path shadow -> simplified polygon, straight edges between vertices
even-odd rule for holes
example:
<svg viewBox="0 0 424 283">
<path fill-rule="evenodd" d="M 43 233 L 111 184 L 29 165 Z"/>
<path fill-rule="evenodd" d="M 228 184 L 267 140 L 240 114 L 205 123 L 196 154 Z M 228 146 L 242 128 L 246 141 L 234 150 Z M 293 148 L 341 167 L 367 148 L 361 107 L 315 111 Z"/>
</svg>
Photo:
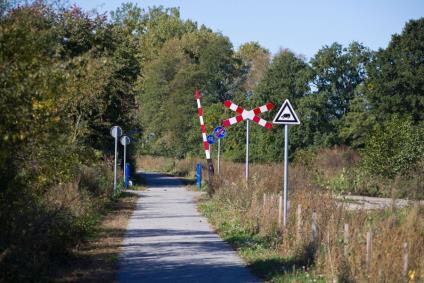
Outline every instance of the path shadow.
<svg viewBox="0 0 424 283">
<path fill-rule="evenodd" d="M 255 274 L 265 276 L 263 279 L 267 280 L 271 280 L 275 274 L 282 274 L 280 273 L 289 274 L 295 274 L 300 271 L 301 272 L 307 270 L 314 262 L 313 257 L 308 258 L 300 257 L 287 258 L 281 257 L 277 257 L 264 259 L 260 259 L 252 261 L 249 266 Z"/>
<path fill-rule="evenodd" d="M 159 173 L 149 172 L 137 172 L 134 178 L 133 178 L 136 185 L 143 185 L 148 187 L 149 188 L 170 188 L 182 186 L 184 185 L 184 182 L 180 179 L 179 178 Z"/>
<path fill-rule="evenodd" d="M 283 273 L 286 274 L 296 274 L 297 272 L 301 272 L 310 268 L 315 263 L 316 245 L 312 242 L 300 246 L 295 256 L 288 257 L 276 256 L 265 259 L 257 259 L 250 262 L 248 266 L 256 275 L 261 276 L 266 280 L 272 280 L 274 275 Z M 228 238 L 225 240 L 236 249 L 253 245 L 260 244 L 260 240 L 252 240 L 251 236 L 247 234 L 239 234 Z"/>
<path fill-rule="evenodd" d="M 182 185 L 196 185 L 196 178 L 184 178 L 176 176 L 169 175 L 161 173 L 149 172 L 137 172 L 132 179 L 135 185 L 140 185 L 152 187 L 161 187 L 168 186 L 172 187 Z M 147 179 L 153 180 L 151 182 L 147 180 Z M 162 183 L 158 185 L 157 182 Z"/>
<path fill-rule="evenodd" d="M 131 241 L 123 245 L 124 250 L 126 250 L 125 258 L 121 258 L 121 270 L 119 277 L 119 282 L 260 282 L 242 265 L 224 259 L 234 252 L 229 245 L 221 241 L 217 235 L 211 231 L 193 230 L 151 229 L 131 229 L 127 231 L 127 237 L 132 238 L 148 237 L 149 239 L 139 243 Z M 167 240 L 156 240 L 153 238 L 167 236 Z"/>
</svg>

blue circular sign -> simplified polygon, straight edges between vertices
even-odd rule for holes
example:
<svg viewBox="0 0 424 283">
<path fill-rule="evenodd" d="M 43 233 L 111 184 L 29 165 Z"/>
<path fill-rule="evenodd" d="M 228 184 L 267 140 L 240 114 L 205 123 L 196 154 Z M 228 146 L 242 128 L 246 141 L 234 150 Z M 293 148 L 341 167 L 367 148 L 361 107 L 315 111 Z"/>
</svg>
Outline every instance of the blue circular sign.
<svg viewBox="0 0 424 283">
<path fill-rule="evenodd" d="M 216 140 L 215 136 L 211 135 L 208 135 L 207 138 L 207 143 L 209 144 L 213 144 L 217 141 Z"/>
<path fill-rule="evenodd" d="M 218 139 L 222 139 L 221 138 L 225 137 L 227 131 L 225 127 L 221 126 L 219 126 L 214 129 L 214 133 L 215 137 L 217 137 Z"/>
</svg>

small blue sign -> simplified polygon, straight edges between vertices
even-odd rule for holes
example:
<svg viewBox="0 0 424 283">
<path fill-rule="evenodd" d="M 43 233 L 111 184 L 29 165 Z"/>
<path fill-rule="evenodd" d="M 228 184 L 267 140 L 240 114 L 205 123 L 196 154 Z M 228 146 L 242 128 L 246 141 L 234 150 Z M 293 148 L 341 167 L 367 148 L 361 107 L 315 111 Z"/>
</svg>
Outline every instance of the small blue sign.
<svg viewBox="0 0 424 283">
<path fill-rule="evenodd" d="M 210 145 L 215 143 L 216 141 L 216 140 L 215 136 L 211 135 L 208 135 L 207 138 L 207 143 L 210 144 Z"/>
<path fill-rule="evenodd" d="M 222 139 L 221 138 L 225 137 L 227 131 L 225 127 L 221 126 L 219 126 L 214 129 L 214 133 L 215 137 L 217 137 L 218 139 Z"/>
</svg>

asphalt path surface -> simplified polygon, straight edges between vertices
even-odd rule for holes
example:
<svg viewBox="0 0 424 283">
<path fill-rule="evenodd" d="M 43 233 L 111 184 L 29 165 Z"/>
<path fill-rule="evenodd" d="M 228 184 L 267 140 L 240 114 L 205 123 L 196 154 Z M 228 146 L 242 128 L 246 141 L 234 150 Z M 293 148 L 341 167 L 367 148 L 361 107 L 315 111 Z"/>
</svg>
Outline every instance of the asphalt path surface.
<svg viewBox="0 0 424 283">
<path fill-rule="evenodd" d="M 214 232 L 207 222 L 206 218 L 202 217 L 197 210 L 194 198 L 199 193 L 187 191 L 178 179 L 155 173 L 143 173 L 147 181 L 148 189 L 142 192 L 133 191 L 141 196 L 138 201 L 136 209 L 130 219 L 119 260 L 118 282 L 234 282 L 261 282 L 256 277 L 252 275 L 243 260 L 239 258 L 235 251 Z"/>
</svg>

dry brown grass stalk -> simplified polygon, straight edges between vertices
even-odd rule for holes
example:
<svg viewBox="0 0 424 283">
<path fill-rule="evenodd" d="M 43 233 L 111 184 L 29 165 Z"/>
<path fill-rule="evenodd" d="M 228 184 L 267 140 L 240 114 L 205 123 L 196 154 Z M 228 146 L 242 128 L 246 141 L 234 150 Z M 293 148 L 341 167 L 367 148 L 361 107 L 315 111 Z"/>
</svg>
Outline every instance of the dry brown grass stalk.
<svg viewBox="0 0 424 283">
<path fill-rule="evenodd" d="M 327 281 L 350 282 L 418 282 L 424 279 L 424 209 L 419 207 L 373 211 L 358 210 L 350 211 L 329 192 L 317 185 L 316 178 L 333 178 L 342 172 L 344 168 L 358 162 L 359 156 L 348 148 L 325 149 L 312 160 L 297 159 L 289 169 L 289 196 L 290 204 L 287 227 L 278 224 L 278 199 L 281 194 L 283 168 L 281 164 L 250 164 L 250 181 L 246 183 L 244 173 L 244 164 L 222 161 L 221 166 L 221 176 L 215 176 L 213 183 L 215 190 L 214 198 L 226 209 L 231 208 L 231 215 L 238 219 L 244 229 L 253 234 L 257 234 L 271 240 L 276 251 L 283 256 L 292 256 L 298 267 L 313 268 L 317 274 L 321 274 Z M 189 175 L 194 174 L 196 159 L 174 162 L 179 169 Z M 373 231 L 369 273 L 366 267 L 366 240 L 368 231 Z M 408 243 L 408 271 L 404 270 L 404 242 Z M 166 162 L 162 159 L 156 161 L 145 158 L 144 162 L 162 166 Z M 314 237 L 312 237 L 313 222 L 312 215 L 316 215 Z M 348 225 L 348 230 L 345 236 L 345 229 Z"/>
<path fill-rule="evenodd" d="M 348 282 L 400 282 L 411 279 L 421 280 L 424 272 L 424 239 L 423 235 L 424 223 L 424 212 L 422 208 L 409 208 L 400 210 L 370 211 L 348 211 L 329 193 L 314 185 L 310 168 L 300 165 L 290 168 L 289 192 L 290 204 L 287 227 L 278 226 L 278 196 L 281 192 L 282 180 L 282 167 L 278 165 L 252 165 L 250 170 L 253 175 L 247 187 L 244 180 L 244 165 L 223 161 L 221 177 L 215 181 L 217 188 L 215 197 L 241 211 L 247 210 L 248 213 L 238 215 L 245 226 L 253 233 L 275 238 L 276 247 L 282 256 L 294 256 L 301 263 L 307 265 L 314 263 L 315 270 L 329 281 Z M 373 232 L 369 273 L 367 271 L 365 259 L 366 253 L 366 237 L 369 230 Z M 403 242 L 409 243 L 409 268 L 405 279 Z M 316 213 L 316 240 L 312 240 L 312 216 Z M 349 243 L 344 243 L 345 223 L 349 226 Z M 330 167 L 344 166 L 344 162 L 336 160 Z M 301 219 L 297 219 L 297 206 L 301 207 Z M 322 166 L 327 167 L 328 160 L 322 160 Z M 328 172 L 329 177 L 335 172 Z M 266 194 L 266 200 L 264 204 L 264 194 Z"/>
</svg>

